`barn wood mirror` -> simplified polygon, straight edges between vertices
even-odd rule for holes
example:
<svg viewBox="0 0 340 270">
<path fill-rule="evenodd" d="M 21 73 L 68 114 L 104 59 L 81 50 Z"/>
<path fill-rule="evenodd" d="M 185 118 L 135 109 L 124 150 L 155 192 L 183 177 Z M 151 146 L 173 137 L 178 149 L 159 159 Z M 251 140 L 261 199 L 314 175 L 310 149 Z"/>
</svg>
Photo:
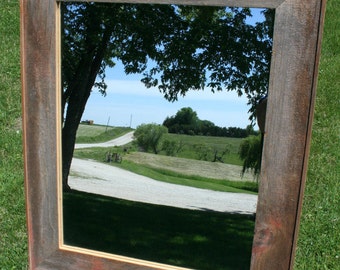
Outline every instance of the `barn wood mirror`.
<svg viewBox="0 0 340 270">
<path fill-rule="evenodd" d="M 65 244 L 104 252 L 195 269 L 249 269 L 254 228 L 254 215 L 257 199 L 256 193 L 257 185 L 256 177 L 247 172 L 241 175 L 242 167 L 238 157 L 239 144 L 249 131 L 259 147 L 261 141 L 258 132 L 245 128 L 250 124 L 246 97 L 240 98 L 235 92 L 212 92 L 207 86 L 205 91 L 188 92 L 185 97 L 173 102 L 167 102 L 157 88 L 147 89 L 141 81 L 142 75 L 125 75 L 121 63 L 115 59 L 116 65 L 106 70 L 107 96 L 103 96 L 94 88 L 86 105 L 82 119 L 94 119 L 80 125 L 77 131 L 77 139 L 87 140 L 90 131 L 101 130 L 107 134 L 113 134 L 124 127 L 109 127 L 107 113 L 113 111 L 109 120 L 116 123 L 127 117 L 127 112 L 131 112 L 130 125 L 149 124 L 157 119 L 160 124 L 170 115 L 166 113 L 171 109 L 174 115 L 177 109 L 191 118 L 192 122 L 205 124 L 168 125 L 170 134 L 162 136 L 174 143 L 171 149 L 161 150 L 162 142 L 152 151 L 138 150 L 134 144 L 113 147 L 116 143 L 76 143 L 68 183 L 72 189 L 63 194 L 63 232 Z M 171 48 L 183 47 L 175 50 L 176 55 L 188 69 L 194 70 L 198 67 L 192 60 L 198 59 L 220 71 L 222 66 L 228 68 L 229 59 L 235 59 L 243 55 L 250 55 L 246 31 L 260 29 L 259 36 L 264 36 L 261 53 L 261 61 L 255 61 L 263 72 L 253 74 L 260 83 L 254 98 L 267 94 L 271 48 L 271 36 L 266 34 L 264 27 L 254 26 L 264 21 L 264 10 L 234 10 L 224 7 L 218 7 L 218 12 L 229 12 L 219 20 L 224 22 L 223 33 L 214 22 L 208 26 L 207 14 L 213 11 L 213 7 L 191 6 L 173 6 L 165 5 L 96 3 L 92 5 L 76 2 L 63 2 L 60 10 L 65 12 L 61 24 L 62 72 L 65 86 L 62 98 L 72 100 L 73 81 L 80 81 L 64 71 L 79 74 L 86 79 L 86 71 L 76 66 L 85 58 L 82 53 L 88 51 L 91 35 L 82 38 L 86 43 L 79 41 L 75 33 L 82 35 L 82 31 L 73 27 L 82 16 L 86 7 L 92 11 L 88 18 L 97 18 L 90 24 L 94 29 L 99 15 L 109 11 L 110 25 L 121 25 L 112 36 L 116 43 L 128 47 L 129 42 L 138 47 L 140 38 L 149 41 L 146 33 L 134 25 L 134 16 L 148 25 L 148 33 L 153 33 L 152 38 Z M 195 38 L 200 41 L 206 39 L 205 33 L 209 33 L 208 39 L 212 41 L 209 46 L 216 50 L 220 47 L 229 52 L 226 56 L 221 51 L 220 56 L 225 63 L 215 64 L 220 60 L 213 58 L 218 52 L 206 57 L 206 45 L 198 43 L 203 53 L 191 57 L 188 65 L 185 61 L 185 48 L 194 46 Z M 185 12 L 205 14 L 205 18 L 197 17 L 195 26 L 207 27 L 203 34 L 178 23 L 173 13 L 176 9 Z M 71 144 L 67 140 L 72 138 L 71 132 L 73 115 L 68 114 L 73 109 L 68 105 L 64 116 L 62 143 Z M 152 179 L 128 172 L 124 169 L 133 162 L 139 169 L 151 166 L 154 173 Z M 207 123 L 202 116 L 208 110 L 218 111 L 219 119 L 213 114 L 214 119 L 223 124 L 233 121 L 234 125 L 224 126 L 217 125 L 216 121 Z M 161 12 L 164 30 L 170 24 L 183 30 L 170 31 L 166 36 L 159 34 L 160 19 Z M 203 185 L 201 189 L 193 188 L 192 174 L 203 184 L 209 177 L 210 189 Z M 244 28 L 238 29 L 234 22 L 242 16 L 247 23 Z M 133 33 L 119 41 L 121 30 L 129 31 L 129 27 L 133 27 Z M 238 181 L 239 188 L 226 188 L 227 181 Z M 82 108 L 78 97 L 76 102 L 70 101 L 71 106 Z M 152 180 L 164 178 L 163 173 L 171 184 Z M 241 106 L 240 117 L 231 110 Z M 63 166 L 67 166 L 68 156 L 63 156 Z M 237 48 L 222 44 L 232 44 L 237 39 Z M 273 16 L 273 11 L 267 10 L 268 17 Z M 179 185 L 179 178 L 184 178 L 184 184 Z M 100 35 L 101 28 L 96 30 L 96 37 Z M 135 41 L 131 36 L 139 36 Z M 181 173 L 176 178 L 173 173 Z M 132 47 L 133 53 L 138 48 Z M 167 35 L 171 35 L 170 43 Z"/>
<path fill-rule="evenodd" d="M 274 40 L 266 124 L 266 135 L 262 163 L 261 178 L 250 269 L 291 269 L 293 265 L 308 157 L 309 141 L 311 129 L 321 35 L 325 5 L 325 1 L 309 0 L 302 1 L 294 0 L 267 0 L 249 1 L 218 0 L 214 1 L 170 1 L 174 4 L 193 4 L 274 8 L 275 13 Z M 62 215 L 61 156 L 61 146 L 60 91 L 60 30 L 60 18 L 58 14 L 58 2 L 54 0 L 38 2 L 31 0 L 21 0 L 21 36 L 23 100 L 23 115 L 25 158 L 25 182 L 27 202 L 27 218 L 29 242 L 29 261 L 31 269 L 89 269 L 93 268 L 108 269 L 153 269 L 176 269 L 176 267 L 84 249 L 63 244 Z M 170 3 L 161 1 L 132 1 L 142 3 Z M 104 2 L 130 2 L 128 1 L 100 1 Z"/>
</svg>

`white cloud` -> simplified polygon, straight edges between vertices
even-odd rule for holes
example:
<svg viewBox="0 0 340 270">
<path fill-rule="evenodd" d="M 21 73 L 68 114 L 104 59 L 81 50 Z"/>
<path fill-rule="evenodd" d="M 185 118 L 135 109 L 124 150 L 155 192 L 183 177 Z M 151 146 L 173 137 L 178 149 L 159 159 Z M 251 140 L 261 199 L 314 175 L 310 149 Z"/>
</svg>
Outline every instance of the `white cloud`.
<svg viewBox="0 0 340 270">
<path fill-rule="evenodd" d="M 146 88 L 143 83 L 137 80 L 115 80 L 111 79 L 106 81 L 107 85 L 108 85 L 107 92 L 108 95 L 115 94 L 120 94 L 138 96 L 148 96 L 159 97 L 164 98 L 162 93 L 160 93 L 157 87 Z M 247 99 L 245 96 L 239 97 L 235 91 L 229 91 L 231 92 L 223 91 L 212 93 L 209 88 L 205 88 L 204 91 L 200 90 L 199 91 L 191 90 L 187 92 L 185 97 L 179 96 L 178 99 L 181 100 L 209 100 L 211 101 L 216 100 L 220 101 L 222 100 L 227 101 L 231 101 L 247 103 Z"/>
</svg>

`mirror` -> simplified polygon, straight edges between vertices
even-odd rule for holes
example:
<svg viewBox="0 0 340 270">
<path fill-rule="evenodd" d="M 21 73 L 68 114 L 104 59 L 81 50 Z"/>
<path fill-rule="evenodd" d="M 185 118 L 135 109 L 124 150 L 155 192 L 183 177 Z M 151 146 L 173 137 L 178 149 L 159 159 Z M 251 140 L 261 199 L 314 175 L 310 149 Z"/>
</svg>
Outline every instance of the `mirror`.
<svg viewBox="0 0 340 270">
<path fill-rule="evenodd" d="M 252 135 L 247 139 L 258 152 L 260 145 L 260 134 L 250 126 L 247 103 L 256 103 L 258 97 L 267 93 L 271 50 L 273 11 L 205 6 L 150 5 L 65 2 L 61 4 L 62 17 L 62 50 L 63 106 L 63 144 L 72 145 L 70 141 L 75 135 L 75 110 L 87 121 L 76 130 L 87 143 L 94 131 L 106 130 L 107 141 L 111 140 L 109 133 L 132 131 L 127 128 L 109 127 L 110 120 L 116 122 L 130 113 L 130 128 L 137 121 L 137 145 L 112 141 L 99 144 L 76 144 L 68 184 L 73 189 L 63 193 L 64 244 L 156 262 L 197 269 L 249 269 L 257 198 L 257 183 L 253 176 L 246 172 L 242 175 L 242 162 L 237 154 L 243 139 Z M 99 92 L 85 84 L 93 84 L 92 75 L 98 62 L 89 62 L 89 67 L 83 68 L 89 57 L 104 59 L 95 84 L 106 96 L 102 98 Z M 190 89 L 183 98 L 168 103 L 163 96 L 201 85 L 206 78 L 204 90 Z M 155 76 L 161 86 L 146 88 L 139 80 L 149 83 L 155 71 L 162 70 Z M 141 72 L 139 65 L 148 66 L 141 75 L 133 75 L 138 80 L 133 80 L 125 72 Z M 243 117 L 231 116 L 231 108 L 240 108 Z M 215 122 L 201 119 L 208 109 L 211 113 Z M 112 32 L 108 45 L 102 45 L 108 28 Z M 114 111 L 109 120 L 99 115 L 106 111 Z M 220 80 L 224 86 L 234 91 L 212 91 L 220 88 Z M 68 166 L 69 151 L 65 151 L 63 166 Z M 107 90 L 101 87 L 105 67 Z M 92 55 L 93 46 L 101 49 Z M 215 125 L 219 123 L 233 123 L 228 126 Z M 91 90 L 90 96 L 84 107 L 85 98 Z M 238 98 L 241 91 L 246 98 Z M 173 116 L 167 114 L 167 110 L 172 110 Z M 165 93 L 163 87 L 171 85 Z M 162 125 L 168 126 L 169 134 Z M 75 87 L 74 82 L 83 82 Z M 110 46 L 116 48 L 112 53 Z M 242 86 L 249 89 L 241 90 Z"/>
<path fill-rule="evenodd" d="M 273 52 L 269 85 L 265 139 L 261 171 L 261 178 L 250 269 L 291 269 L 293 265 L 295 246 L 297 237 L 308 155 L 319 52 L 325 5 L 325 1 L 310 0 L 306 1 L 263 0 L 251 1 L 216 0 L 209 1 L 209 5 L 262 7 L 275 9 L 275 16 Z M 26 189 L 30 268 L 35 269 L 86 269 L 90 268 L 113 269 L 151 269 L 176 269 L 176 266 L 170 266 L 151 261 L 93 251 L 64 244 L 62 212 L 61 131 L 61 101 L 58 89 L 61 89 L 60 50 L 60 20 L 57 1 L 51 0 L 37 3 L 32 0 L 22 0 L 21 5 L 23 110 L 25 157 L 25 183 Z M 173 1 L 174 4 L 199 4 L 206 5 L 205 1 Z M 169 3 L 166 1 L 148 1 L 148 3 Z M 104 2 L 120 2 L 118 1 L 100 1 Z M 133 1 L 140 3 L 144 1 Z"/>
</svg>

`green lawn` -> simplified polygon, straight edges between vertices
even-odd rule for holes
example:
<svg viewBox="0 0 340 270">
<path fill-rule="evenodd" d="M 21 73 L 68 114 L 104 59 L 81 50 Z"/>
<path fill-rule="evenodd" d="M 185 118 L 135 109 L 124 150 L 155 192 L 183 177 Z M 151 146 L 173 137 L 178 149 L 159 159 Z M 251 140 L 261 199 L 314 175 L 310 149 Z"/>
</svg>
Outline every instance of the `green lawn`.
<svg viewBox="0 0 340 270">
<path fill-rule="evenodd" d="M 340 211 L 339 206 L 340 180 L 340 139 L 340 75 L 340 0 L 328 0 L 319 76 L 315 115 L 307 181 L 296 258 L 295 269 L 339 269 L 340 261 L 339 247 L 340 239 Z M 0 0 L 0 121 L 0 262 L 0 269 L 27 269 L 27 243 L 24 194 L 22 153 L 20 122 L 21 107 L 20 100 L 20 70 L 19 47 L 19 0 Z"/>
<path fill-rule="evenodd" d="M 19 1 L 9 1 L 0 1 L 0 109 L 0 269 L 26 269 L 27 261 L 27 243 L 24 194 L 23 173 L 22 144 L 21 119 L 20 64 L 19 41 Z"/>
</svg>

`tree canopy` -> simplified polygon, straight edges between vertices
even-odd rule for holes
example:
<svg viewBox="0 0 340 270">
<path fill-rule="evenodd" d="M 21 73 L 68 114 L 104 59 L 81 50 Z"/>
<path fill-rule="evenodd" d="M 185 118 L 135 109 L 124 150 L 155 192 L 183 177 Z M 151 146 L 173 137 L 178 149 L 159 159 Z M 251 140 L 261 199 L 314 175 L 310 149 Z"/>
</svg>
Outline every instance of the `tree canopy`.
<svg viewBox="0 0 340 270">
<path fill-rule="evenodd" d="M 157 86 L 167 100 L 175 101 L 179 95 L 184 96 L 188 90 L 202 90 L 208 87 L 213 91 L 232 90 L 247 95 L 250 104 L 254 105 L 259 97 L 267 92 L 272 41 L 272 33 L 273 11 L 264 11 L 266 21 L 248 25 L 247 20 L 251 15 L 251 10 L 247 8 L 230 8 L 220 7 L 137 4 L 111 4 L 87 2 L 77 3 L 62 2 L 62 83 L 63 133 L 63 184 L 67 187 L 67 178 L 72 158 L 76 132 L 87 101 L 93 88 L 97 88 L 102 94 L 106 95 L 105 72 L 106 67 L 114 67 L 117 58 L 123 63 L 126 74 L 140 73 L 144 76 L 142 80 L 147 87 Z"/>
</svg>

